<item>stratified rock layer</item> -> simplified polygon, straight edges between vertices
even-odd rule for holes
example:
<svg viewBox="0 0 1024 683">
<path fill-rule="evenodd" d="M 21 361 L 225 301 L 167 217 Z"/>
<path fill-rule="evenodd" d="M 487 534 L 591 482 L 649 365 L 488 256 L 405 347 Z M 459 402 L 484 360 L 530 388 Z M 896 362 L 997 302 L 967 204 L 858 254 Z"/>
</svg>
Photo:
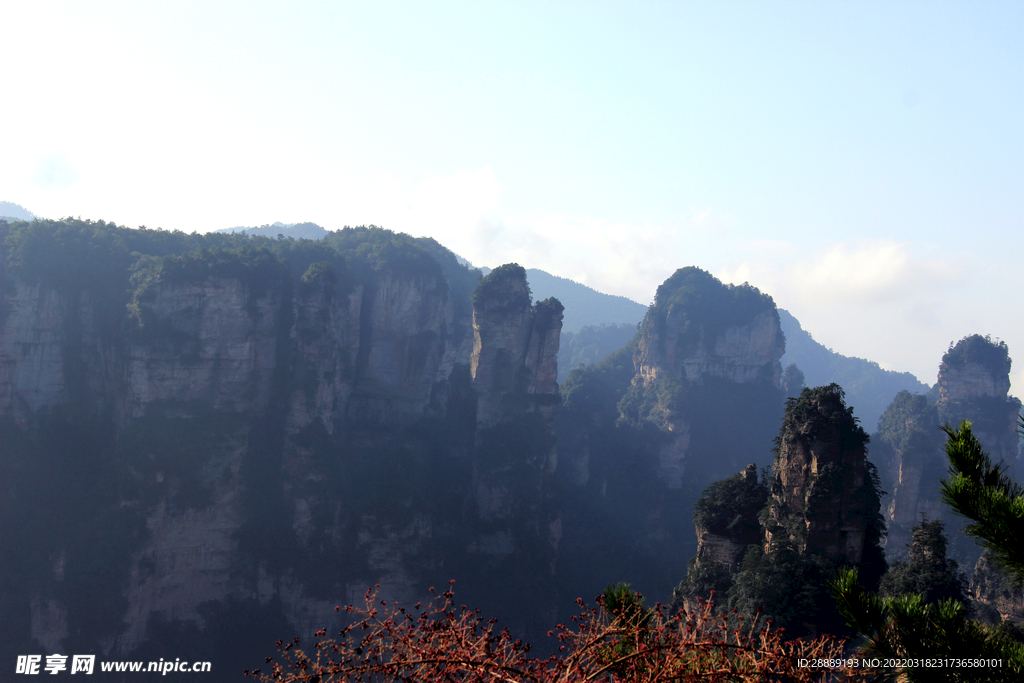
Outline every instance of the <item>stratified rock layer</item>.
<svg viewBox="0 0 1024 683">
<path fill-rule="evenodd" d="M 711 335 L 705 327 L 700 327 L 695 344 L 683 337 L 684 329 L 692 335 L 692 322 L 685 311 L 678 307 L 671 307 L 662 321 L 642 337 L 636 361 L 638 375 L 646 382 L 656 380 L 663 375 L 693 383 L 702 383 L 709 378 L 718 378 L 738 383 L 766 383 L 778 386 L 781 375 L 780 360 L 785 351 L 785 343 L 777 313 L 774 309 L 758 313 L 742 324 L 727 327 L 717 335 Z"/>
</svg>

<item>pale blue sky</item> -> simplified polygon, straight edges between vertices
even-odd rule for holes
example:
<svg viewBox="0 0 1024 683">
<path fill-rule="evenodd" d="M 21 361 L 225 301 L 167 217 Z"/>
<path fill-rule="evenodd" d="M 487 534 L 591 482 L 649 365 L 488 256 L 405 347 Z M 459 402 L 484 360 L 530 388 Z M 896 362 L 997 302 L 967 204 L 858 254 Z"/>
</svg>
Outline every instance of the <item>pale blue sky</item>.
<svg viewBox="0 0 1024 683">
<path fill-rule="evenodd" d="M 696 264 L 731 282 L 749 281 L 770 293 L 822 342 L 842 353 L 869 358 L 933 384 L 939 359 L 949 342 L 976 331 L 1001 337 L 1018 358 L 1015 387 L 1024 384 L 1024 329 L 1021 263 L 1024 239 L 1024 3 L 530 2 L 207 2 L 10 2 L 0 5 L 5 103 L 0 118 L 0 197 L 47 217 L 73 215 L 190 231 L 275 222 L 314 221 L 330 229 L 368 223 L 435 238 L 480 266 L 517 261 L 649 304 L 657 285 L 679 267 Z"/>
</svg>

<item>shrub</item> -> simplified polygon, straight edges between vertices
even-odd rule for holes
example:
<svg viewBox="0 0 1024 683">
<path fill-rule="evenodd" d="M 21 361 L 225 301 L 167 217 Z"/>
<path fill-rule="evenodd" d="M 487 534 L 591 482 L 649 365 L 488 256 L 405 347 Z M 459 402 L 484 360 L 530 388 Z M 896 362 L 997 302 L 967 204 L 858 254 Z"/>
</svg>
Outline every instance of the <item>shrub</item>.
<svg viewBox="0 0 1024 683">
<path fill-rule="evenodd" d="M 311 651 L 300 649 L 301 640 L 278 641 L 279 658 L 267 658 L 270 669 L 245 672 L 263 682 L 296 683 L 386 680 L 423 683 L 446 681 L 528 681 L 539 683 L 562 681 L 761 681 L 765 680 L 832 681 L 840 669 L 814 667 L 815 662 L 841 659 L 845 642 L 827 635 L 813 640 L 783 641 L 781 632 L 756 618 L 744 629 L 742 616 L 734 613 L 716 616 L 710 602 L 703 602 L 700 612 L 668 614 L 660 604 L 646 611 L 639 596 L 629 596 L 627 608 L 614 615 L 602 595 L 596 608 L 588 608 L 582 600 L 577 601 L 581 611 L 566 624 L 559 624 L 548 634 L 558 639 L 557 651 L 548 657 L 530 656 L 531 647 L 466 606 L 456 606 L 451 588 L 428 602 L 409 609 L 377 600 L 376 592 L 367 591 L 364 608 L 345 607 L 355 620 L 335 638 L 328 638 L 325 630 L 317 631 Z M 870 680 L 865 671 L 842 671 L 852 680 Z M 640 619 L 621 619 L 622 612 L 644 614 Z M 623 600 L 622 586 L 610 590 L 614 599 Z"/>
</svg>

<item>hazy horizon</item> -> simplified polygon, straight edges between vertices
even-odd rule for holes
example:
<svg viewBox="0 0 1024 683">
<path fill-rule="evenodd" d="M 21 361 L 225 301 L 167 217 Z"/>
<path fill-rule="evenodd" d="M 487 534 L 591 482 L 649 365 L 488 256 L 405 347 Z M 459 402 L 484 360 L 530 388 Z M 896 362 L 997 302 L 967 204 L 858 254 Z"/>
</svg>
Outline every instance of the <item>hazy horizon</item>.
<svg viewBox="0 0 1024 683">
<path fill-rule="evenodd" d="M 1006 340 L 1012 356 L 1024 350 L 1019 256 L 1024 250 L 1024 47 L 1019 39 L 1024 4 L 706 3 L 307 3 L 283 6 L 231 2 L 158 4 L 41 2 L 0 8 L 9 53 L 22 56 L 8 74 L 4 153 L 0 197 L 45 217 L 72 215 L 124 224 L 203 232 L 238 225 L 311 221 L 331 230 L 365 223 L 435 239 L 478 266 L 516 261 L 646 305 L 659 284 L 678 268 L 695 264 L 729 283 L 749 282 L 774 296 L 821 343 L 845 355 L 865 358 L 931 383 L 948 344 L 974 332 Z M 1024 385 L 1024 363 L 1017 363 L 1010 378 Z"/>
</svg>

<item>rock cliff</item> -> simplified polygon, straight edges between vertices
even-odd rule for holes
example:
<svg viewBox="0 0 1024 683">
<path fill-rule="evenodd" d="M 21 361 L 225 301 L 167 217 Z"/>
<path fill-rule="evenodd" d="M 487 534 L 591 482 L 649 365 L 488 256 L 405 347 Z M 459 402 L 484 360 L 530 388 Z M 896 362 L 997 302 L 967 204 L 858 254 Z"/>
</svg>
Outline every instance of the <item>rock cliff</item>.
<svg viewBox="0 0 1024 683">
<path fill-rule="evenodd" d="M 607 574 L 629 575 L 632 587 L 653 596 L 678 581 L 679 571 L 699 551 L 690 520 L 695 505 L 705 488 L 754 462 L 755 468 L 770 465 L 771 446 L 785 402 L 779 386 L 784 340 L 773 300 L 749 285 L 727 285 L 697 267 L 682 268 L 662 284 L 633 341 L 601 362 L 572 371 L 562 386 L 564 402 L 555 427 L 559 435 L 557 478 L 568 502 L 563 507 L 563 539 L 558 562 L 589 566 L 597 555 Z M 701 558 L 715 556 L 725 564 L 734 565 L 746 542 L 721 529 L 705 526 L 700 543 Z M 595 577 L 591 590 L 604 589 Z M 622 548 L 613 555 L 607 547 Z"/>
<path fill-rule="evenodd" d="M 972 335 L 962 339 L 944 354 L 939 371 L 937 383 L 939 394 L 937 405 L 940 420 L 957 424 L 964 419 L 972 420 L 974 432 L 995 462 L 1002 461 L 1013 469 L 1018 460 L 1017 417 L 1021 409 L 1020 401 L 1008 395 L 1011 363 L 1006 343 L 979 335 Z"/>
<path fill-rule="evenodd" d="M 1008 621 L 1018 624 L 1024 624 L 1024 589 L 1014 585 L 1013 581 L 991 561 L 988 550 L 978 559 L 970 586 L 970 591 L 978 618 L 991 622 Z"/>
<path fill-rule="evenodd" d="M 197 659 L 210 639 L 248 638 L 237 619 L 273 626 L 267 641 L 337 623 L 333 605 L 358 600 L 366 588 L 380 583 L 382 598 L 417 601 L 431 584 L 458 577 L 468 598 L 486 608 L 508 589 L 550 575 L 559 529 L 558 507 L 546 494 L 545 481 L 555 464 L 551 424 L 559 402 L 556 361 L 562 306 L 553 300 L 531 305 L 524 277 L 510 286 L 527 297 L 525 308 L 502 308 L 484 296 L 475 308 L 470 295 L 480 278 L 438 244 L 376 229 L 346 229 L 317 242 L 140 231 L 84 221 L 0 224 L 4 269 L 0 274 L 0 464 L 5 481 L 3 528 L 6 548 L 29 544 L 37 550 L 1 564 L 2 610 L 25 628 L 7 644 L 14 648 L 138 653 L 181 646 Z M 505 613 L 508 622 L 528 626 L 538 605 L 521 605 Z M 83 248 L 96 257 L 82 267 Z"/>
<path fill-rule="evenodd" d="M 836 385 L 803 390 L 800 397 L 789 399 L 782 429 L 776 442 L 775 480 L 765 533 L 766 546 L 777 540 L 792 542 L 801 553 L 815 553 L 831 560 L 860 565 L 878 544 L 882 528 L 879 512 L 880 505 L 872 479 L 872 467 L 866 459 L 867 435 L 854 419 L 852 409 L 845 405 L 841 388 Z"/>
<path fill-rule="evenodd" d="M 886 567 L 880 544 L 884 531 L 876 471 L 866 457 L 867 434 L 860 428 L 838 385 L 802 389 L 800 396 L 787 400 L 782 426 L 775 441 L 775 464 L 765 480 L 760 481 L 753 464 L 737 475 L 708 485 L 693 508 L 698 542 L 697 556 L 689 563 L 687 573 L 673 593 L 673 607 L 693 611 L 698 601 L 716 592 L 714 599 L 720 610 L 737 608 L 745 613 L 759 607 L 778 624 L 799 634 L 840 627 L 824 585 L 836 568 L 846 565 L 858 566 L 862 580 L 875 587 Z"/>
<path fill-rule="evenodd" d="M 924 517 L 942 520 L 950 530 L 949 555 L 963 566 L 974 567 L 981 551 L 975 542 L 960 531 L 963 524 L 940 499 L 939 482 L 947 473 L 947 462 L 942 447 L 945 439 L 937 427 L 946 422 L 955 425 L 966 418 L 972 422 L 975 433 L 995 462 L 1003 461 L 1013 467 L 1017 460 L 1016 418 L 1020 408 L 1020 401 L 1008 395 L 1010 362 L 1006 344 L 973 334 L 952 346 L 942 358 L 937 381 L 937 401 L 931 404 L 925 396 L 900 392 L 880 418 L 877 439 L 887 461 L 880 466 L 886 477 L 882 485 L 893 493 L 887 507 L 888 526 L 887 551 L 893 555 L 901 555 L 910 540 L 911 528 Z"/>
<path fill-rule="evenodd" d="M 659 451 L 659 473 L 670 488 L 682 487 L 694 438 L 693 421 L 698 411 L 683 406 L 687 403 L 714 402 L 714 394 L 743 392 L 744 385 L 771 391 L 778 390 L 781 376 L 780 359 L 785 351 L 785 340 L 780 327 L 778 313 L 771 299 L 749 286 L 724 285 L 703 270 L 686 267 L 678 271 L 659 287 L 654 303 L 642 323 L 633 360 L 636 372 L 632 390 L 641 404 L 637 411 L 656 421 L 670 436 Z"/>
<path fill-rule="evenodd" d="M 769 495 L 767 487 L 759 480 L 756 466 L 748 465 L 743 471 L 729 479 L 714 483 L 707 489 L 695 507 L 694 519 L 698 545 L 695 563 L 697 567 L 710 563 L 715 563 L 730 572 L 735 572 L 748 547 L 764 542 L 764 533 L 760 526 L 758 516 Z"/>
<path fill-rule="evenodd" d="M 780 360 L 785 351 L 785 339 L 780 326 L 778 313 L 771 300 L 752 288 L 721 285 L 710 274 L 695 268 L 687 268 L 679 271 L 659 287 L 654 304 L 645 318 L 635 358 L 637 374 L 646 384 L 663 377 L 698 384 L 714 377 L 737 383 L 765 383 L 778 386 L 782 371 Z"/>
<path fill-rule="evenodd" d="M 563 307 L 556 299 L 550 299 L 532 305 L 525 270 L 516 264 L 507 264 L 491 272 L 481 283 L 474 295 L 473 322 L 473 346 L 470 369 L 474 389 L 479 396 L 477 419 L 479 425 L 489 427 L 510 416 L 510 410 L 518 397 L 521 410 L 542 412 L 549 422 L 553 417 L 553 408 L 558 405 L 557 359 Z"/>
</svg>

